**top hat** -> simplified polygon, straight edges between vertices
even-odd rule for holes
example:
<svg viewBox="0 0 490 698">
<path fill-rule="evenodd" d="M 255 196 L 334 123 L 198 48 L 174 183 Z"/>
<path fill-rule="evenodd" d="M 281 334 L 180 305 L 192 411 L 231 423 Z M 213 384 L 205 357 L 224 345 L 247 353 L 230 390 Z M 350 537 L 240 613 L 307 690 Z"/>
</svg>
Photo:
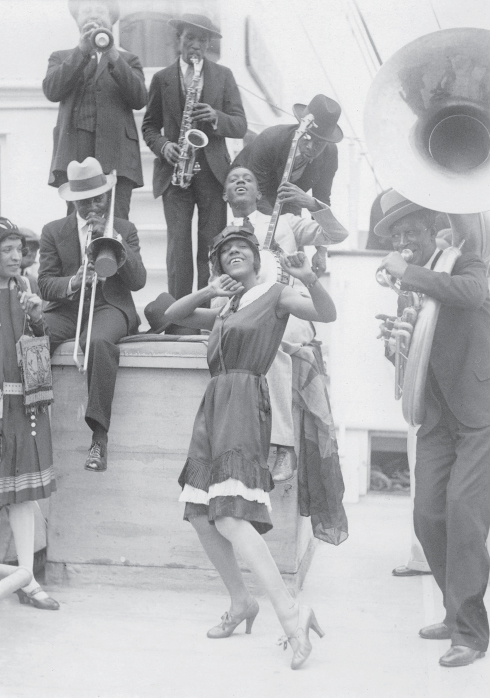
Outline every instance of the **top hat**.
<svg viewBox="0 0 490 698">
<path fill-rule="evenodd" d="M 255 235 L 253 226 L 249 223 L 245 222 L 240 226 L 231 225 L 226 227 L 216 236 L 213 239 L 209 254 L 210 257 L 216 254 L 223 243 L 233 239 L 243 239 L 252 245 L 259 249 L 259 242 Z"/>
<path fill-rule="evenodd" d="M 390 228 L 396 221 L 413 212 L 421 210 L 425 210 L 425 207 L 419 205 L 405 198 L 394 189 L 391 189 L 382 196 L 380 201 L 383 217 L 376 225 L 374 229 L 375 234 L 381 237 L 390 237 Z"/>
<path fill-rule="evenodd" d="M 94 197 L 106 192 L 113 188 L 117 181 L 117 176 L 113 174 L 105 175 L 99 162 L 94 157 L 88 157 L 81 163 L 76 161 L 72 161 L 68 164 L 67 171 L 68 182 L 61 185 L 58 190 L 60 196 L 67 201 L 76 201 Z"/>
<path fill-rule="evenodd" d="M 343 133 L 337 123 L 341 113 L 341 107 L 336 101 L 322 94 L 318 94 L 312 99 L 308 105 L 297 103 L 293 105 L 293 112 L 298 121 L 308 114 L 314 115 L 314 125 L 308 129 L 308 134 L 329 142 L 336 143 L 340 142 L 343 138 Z"/>
<path fill-rule="evenodd" d="M 215 28 L 209 18 L 204 15 L 196 14 L 183 14 L 181 18 L 169 20 L 168 24 L 177 30 L 178 33 L 182 32 L 185 27 L 188 26 L 198 28 L 207 31 L 212 37 L 222 38 L 222 36 Z"/>
</svg>

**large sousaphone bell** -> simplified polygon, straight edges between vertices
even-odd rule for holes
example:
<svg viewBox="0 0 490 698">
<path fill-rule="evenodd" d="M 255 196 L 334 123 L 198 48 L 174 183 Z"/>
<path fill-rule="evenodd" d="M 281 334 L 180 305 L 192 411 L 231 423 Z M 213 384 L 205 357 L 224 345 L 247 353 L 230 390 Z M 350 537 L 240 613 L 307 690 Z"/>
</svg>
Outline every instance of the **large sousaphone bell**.
<svg viewBox="0 0 490 698">
<path fill-rule="evenodd" d="M 456 28 L 440 31 L 421 37 L 402 48 L 383 65 L 371 85 L 365 106 L 364 121 L 366 143 L 375 168 L 385 184 L 392 187 L 412 201 L 427 208 L 448 213 L 453 235 L 452 246 L 457 249 L 464 241 L 463 252 L 477 252 L 486 262 L 490 260 L 490 108 L 490 31 L 482 29 Z M 405 419 L 412 425 L 421 424 L 424 412 L 424 391 L 431 346 L 440 303 L 426 297 L 414 330 L 404 380 L 402 406 Z"/>
</svg>

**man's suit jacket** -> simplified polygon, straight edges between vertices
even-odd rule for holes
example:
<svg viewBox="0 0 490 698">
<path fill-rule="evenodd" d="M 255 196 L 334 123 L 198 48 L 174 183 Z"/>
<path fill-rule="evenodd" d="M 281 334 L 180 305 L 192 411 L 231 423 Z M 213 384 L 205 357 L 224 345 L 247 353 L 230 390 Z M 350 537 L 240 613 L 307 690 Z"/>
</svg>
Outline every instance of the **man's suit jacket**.
<svg viewBox="0 0 490 698">
<path fill-rule="evenodd" d="M 40 252 L 40 264 L 38 281 L 41 297 L 49 302 L 44 312 L 53 312 L 62 307 L 69 307 L 76 315 L 78 311 L 79 291 L 67 298 L 68 285 L 71 277 L 75 275 L 82 262 L 76 214 L 74 213 L 69 216 L 49 223 L 42 229 Z M 146 272 L 141 257 L 138 236 L 135 226 L 126 220 L 115 218 L 114 228 L 121 236 L 128 258 L 115 275 L 106 279 L 102 286 L 102 294 L 107 303 L 120 309 L 127 318 L 129 335 L 137 332 L 139 321 L 130 291 L 139 291 L 146 284 Z"/>
<path fill-rule="evenodd" d="M 490 425 L 490 300 L 485 263 L 474 254 L 463 254 L 455 263 L 452 274 L 435 271 L 409 264 L 402 278 L 403 286 L 407 285 L 441 302 L 440 312 L 436 326 L 429 362 L 429 367 L 450 409 L 459 422 L 468 427 L 477 428 Z M 427 414 L 418 435 L 426 434 L 434 425 L 434 415 Z M 429 379 L 426 388 L 426 395 L 432 391 Z M 433 403 L 428 395 L 427 404 Z"/>
<path fill-rule="evenodd" d="M 239 92 L 232 71 L 205 58 L 203 64 L 203 89 L 199 102 L 209 104 L 217 113 L 218 118 L 216 130 L 209 122 L 197 122 L 196 127 L 204 132 L 209 138 L 209 143 L 204 149 L 204 155 L 216 179 L 223 185 L 230 166 L 230 158 L 226 145 L 225 138 L 243 138 L 247 129 L 247 123 Z M 174 168 L 161 156 L 161 149 L 167 141 L 178 143 L 185 100 L 181 85 L 179 59 L 175 63 L 155 74 L 152 80 L 149 93 L 149 102 L 143 122 L 142 130 L 145 141 L 157 157 L 154 168 L 153 189 L 155 198 L 163 194 L 169 186 Z M 164 135 L 160 134 L 163 127 Z"/>
<path fill-rule="evenodd" d="M 262 198 L 258 203 L 258 209 L 265 214 L 271 214 L 276 200 L 278 188 L 282 178 L 297 125 L 278 125 L 267 128 L 258 135 L 253 142 L 245 147 L 235 159 L 232 166 L 242 166 L 252 170 L 257 179 Z M 300 178 L 293 183 L 305 192 L 312 191 L 312 196 L 329 205 L 333 179 L 338 167 L 338 159 L 337 146 L 329 142 L 323 152 L 310 163 L 306 167 Z M 302 212 L 299 207 L 286 203 L 282 208 L 283 213 L 293 213 L 298 215 Z"/>
<path fill-rule="evenodd" d="M 95 156 L 106 174 L 115 168 L 118 175 L 126 177 L 139 186 L 143 185 L 139 140 L 132 110 L 144 107 L 147 101 L 147 95 L 142 68 L 138 58 L 130 53 L 120 50 L 120 57 L 114 66 L 109 65 L 107 56 L 102 55 L 95 73 L 95 93 L 97 120 Z M 90 61 L 96 61 L 96 57 L 85 57 L 78 47 L 71 50 L 56 51 L 50 56 L 47 73 L 43 83 L 44 94 L 51 102 L 60 102 L 57 123 L 53 133 L 54 147 L 50 171 L 49 184 L 57 187 L 66 180 L 66 170 L 69 162 L 78 159 L 77 146 L 77 118 L 84 89 L 84 77 L 90 70 Z"/>
</svg>

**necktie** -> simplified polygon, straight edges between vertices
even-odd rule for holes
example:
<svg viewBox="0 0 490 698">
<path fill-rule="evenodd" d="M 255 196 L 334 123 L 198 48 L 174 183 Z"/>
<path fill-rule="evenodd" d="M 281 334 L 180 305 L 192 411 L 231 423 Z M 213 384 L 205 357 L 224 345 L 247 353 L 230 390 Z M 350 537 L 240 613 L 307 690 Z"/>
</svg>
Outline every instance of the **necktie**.
<svg viewBox="0 0 490 698">
<path fill-rule="evenodd" d="M 191 85 L 194 75 L 194 66 L 192 65 L 188 65 L 186 72 L 184 76 L 184 82 L 185 90 L 187 91 Z"/>
</svg>

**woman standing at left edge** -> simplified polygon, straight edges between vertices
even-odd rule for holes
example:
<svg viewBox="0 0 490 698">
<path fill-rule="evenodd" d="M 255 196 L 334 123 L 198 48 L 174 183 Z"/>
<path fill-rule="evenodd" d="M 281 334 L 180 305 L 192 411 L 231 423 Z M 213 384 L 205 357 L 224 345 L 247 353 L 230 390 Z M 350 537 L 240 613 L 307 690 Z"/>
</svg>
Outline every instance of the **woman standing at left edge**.
<svg viewBox="0 0 490 698">
<path fill-rule="evenodd" d="M 302 281 L 310 291 L 311 299 L 303 297 L 290 287 L 274 282 L 259 283 L 260 258 L 257 239 L 246 223 L 239 227 L 228 226 L 214 239 L 211 254 L 214 278 L 207 287 L 174 302 L 165 313 L 165 320 L 195 328 L 212 329 L 208 345 L 208 362 L 212 377 L 196 417 L 187 461 L 179 480 L 183 490 L 181 498 L 186 504 L 184 518 L 191 522 L 207 555 L 218 571 L 230 595 L 231 605 L 219 625 L 208 631 L 208 638 L 216 639 L 229 637 L 240 623 L 246 621 L 246 632 L 250 634 L 259 606 L 246 587 L 235 555 L 235 550 L 255 575 L 270 599 L 285 633 L 284 646 L 288 640 L 293 650 L 291 669 L 298 669 L 308 657 L 312 648 L 309 636 L 310 628 L 323 637 L 312 608 L 301 605 L 291 596 L 261 534 L 271 529 L 269 493 L 274 486 L 267 465 L 271 428 L 271 416 L 266 374 L 278 349 L 290 313 L 305 320 L 328 322 L 336 319 L 334 302 L 318 281 L 303 252 L 287 256 L 285 263 L 288 272 Z M 229 297 L 229 301 L 222 310 L 199 307 L 216 296 Z"/>
<path fill-rule="evenodd" d="M 15 544 L 19 566 L 32 572 L 34 555 L 34 511 L 37 500 L 48 498 L 56 488 L 52 460 L 52 451 L 49 418 L 47 411 L 40 410 L 32 419 L 26 415 L 24 404 L 20 369 L 17 360 L 16 343 L 22 335 L 42 336 L 44 332 L 42 313 L 42 300 L 36 295 L 31 293 L 25 278 L 21 276 L 21 259 L 26 249 L 25 240 L 15 225 L 5 218 L 0 217 L 0 387 L 1 391 L 0 412 L 1 457 L 0 464 L 0 507 L 8 506 L 10 523 Z M 46 610 L 57 610 L 60 604 L 45 593 L 32 575 L 31 582 L 17 592 L 20 602 Z"/>
</svg>

